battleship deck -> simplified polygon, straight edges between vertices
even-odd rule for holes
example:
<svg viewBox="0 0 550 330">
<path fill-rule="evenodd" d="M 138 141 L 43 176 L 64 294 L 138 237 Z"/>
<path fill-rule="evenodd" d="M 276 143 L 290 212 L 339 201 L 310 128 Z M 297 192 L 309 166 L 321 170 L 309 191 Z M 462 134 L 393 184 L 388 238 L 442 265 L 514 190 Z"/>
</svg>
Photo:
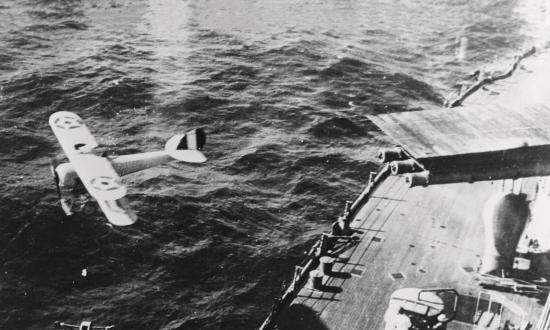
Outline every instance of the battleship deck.
<svg viewBox="0 0 550 330">
<path fill-rule="evenodd" d="M 320 291 L 297 285 L 299 291 L 289 307 L 283 309 L 277 322 L 278 329 L 367 329 L 371 330 L 384 329 L 384 317 L 392 293 L 401 288 L 453 288 L 460 294 L 458 312 L 455 319 L 447 325 L 447 330 L 476 329 L 496 329 L 508 319 L 517 326 L 528 321 L 533 327 L 549 313 L 545 293 L 538 298 L 516 293 L 485 289 L 481 286 L 477 272 L 483 254 L 485 236 L 481 210 L 489 197 L 500 191 L 504 181 L 487 181 L 472 183 L 452 183 L 409 188 L 402 176 L 390 176 L 381 182 L 368 198 L 368 187 L 352 207 L 354 216 L 349 223 L 360 239 L 344 246 L 336 261 L 331 276 L 325 277 Z M 516 168 L 532 163 L 537 166 L 529 175 L 548 175 L 548 159 L 539 157 L 542 150 L 532 146 L 550 146 L 550 97 L 548 91 L 550 84 L 550 52 L 544 51 L 524 60 L 511 78 L 499 81 L 478 91 L 462 103 L 465 107 L 380 115 L 371 119 L 415 157 L 421 161 L 442 157 L 470 154 L 475 163 L 494 170 L 487 178 L 504 178 L 508 176 L 491 176 L 506 166 Z M 502 165 L 498 157 L 486 158 L 491 152 L 517 147 L 528 152 L 513 159 L 513 163 Z M 534 198 L 537 177 L 522 180 L 522 191 L 530 201 Z M 542 267 L 539 276 L 550 278 L 549 267 Z M 500 313 L 480 313 L 493 311 L 494 305 L 502 309 Z M 288 291 L 293 298 L 296 293 L 292 287 Z M 536 171 L 546 166 L 542 174 Z M 547 253 L 545 262 L 550 265 Z"/>
<path fill-rule="evenodd" d="M 545 301 L 517 294 L 484 290 L 476 279 L 475 275 L 483 250 L 484 229 L 481 214 L 484 202 L 501 187 L 502 181 L 451 184 L 426 187 L 408 188 L 400 177 L 393 176 L 385 180 L 374 193 L 369 201 L 360 209 L 351 225 L 360 237 L 359 242 L 340 255 L 334 267 L 335 276 L 325 278 L 324 289 L 319 291 L 304 287 L 279 321 L 279 329 L 384 329 L 383 317 L 388 305 L 391 293 L 400 288 L 455 288 L 459 293 L 459 310 L 456 320 L 448 324 L 447 329 L 473 329 L 476 316 L 475 305 L 480 294 L 485 305 L 480 304 L 479 309 L 486 308 L 489 299 L 505 306 L 500 316 L 501 320 L 512 319 L 516 325 L 523 320 L 535 325 Z M 524 192 L 531 196 L 535 186 L 534 179 L 524 180 Z M 492 320 L 494 325 L 500 320 Z"/>
</svg>

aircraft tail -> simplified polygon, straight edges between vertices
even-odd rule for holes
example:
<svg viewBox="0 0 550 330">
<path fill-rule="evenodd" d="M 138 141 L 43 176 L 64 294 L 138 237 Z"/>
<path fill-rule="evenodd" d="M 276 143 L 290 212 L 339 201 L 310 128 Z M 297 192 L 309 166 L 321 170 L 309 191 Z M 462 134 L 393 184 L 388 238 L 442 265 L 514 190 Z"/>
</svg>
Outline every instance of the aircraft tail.
<svg viewBox="0 0 550 330">
<path fill-rule="evenodd" d="M 165 146 L 165 150 L 173 159 L 191 163 L 201 163 L 207 160 L 201 151 L 206 141 L 206 134 L 201 128 L 192 130 L 185 134 L 179 134 L 172 137 L 168 140 Z"/>
</svg>

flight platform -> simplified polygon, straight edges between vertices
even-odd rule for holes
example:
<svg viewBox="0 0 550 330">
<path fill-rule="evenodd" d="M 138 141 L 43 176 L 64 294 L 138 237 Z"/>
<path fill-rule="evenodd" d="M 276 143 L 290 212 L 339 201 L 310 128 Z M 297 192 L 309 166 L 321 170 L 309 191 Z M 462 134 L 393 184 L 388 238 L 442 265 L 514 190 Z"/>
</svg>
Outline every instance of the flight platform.
<svg viewBox="0 0 550 330">
<path fill-rule="evenodd" d="M 545 303 L 546 293 L 518 293 L 484 288 L 477 273 L 484 247 L 484 228 L 482 219 L 482 209 L 487 199 L 501 189 L 502 181 L 477 182 L 472 184 L 464 183 L 408 188 L 400 176 L 391 176 L 382 183 L 356 215 L 350 226 L 360 239 L 347 247 L 339 254 L 333 267 L 333 274 L 324 277 L 322 290 L 313 289 L 308 285 L 304 286 L 290 307 L 285 311 L 278 324 L 278 329 L 385 329 L 384 318 L 392 293 L 401 288 L 454 288 L 459 294 L 456 318 L 447 325 L 447 329 L 497 329 L 507 322 L 517 325 L 529 323 L 535 325 Z M 528 198 L 532 198 L 536 184 L 533 179 L 525 180 L 523 189 Z"/>
<path fill-rule="evenodd" d="M 295 279 L 260 329 L 360 330 L 399 329 L 454 330 L 471 329 L 550 330 L 550 304 L 547 300 L 550 284 L 550 219 L 550 133 L 550 74 L 550 52 L 546 49 L 538 49 L 512 66 L 514 72 L 479 89 L 456 108 L 435 107 L 426 110 L 370 115 L 369 119 L 394 140 L 396 148 L 381 154 L 381 169 L 369 178 L 366 188 L 338 221 L 345 218 L 351 232 L 350 237 L 341 237 L 333 231 L 318 242 L 307 264 L 297 267 Z M 316 264 L 324 253 L 334 259 L 331 270 L 319 273 L 325 266 Z M 442 293 L 453 293 L 455 298 L 446 300 Z M 332 242 L 328 251 L 322 249 L 328 239 Z"/>
</svg>

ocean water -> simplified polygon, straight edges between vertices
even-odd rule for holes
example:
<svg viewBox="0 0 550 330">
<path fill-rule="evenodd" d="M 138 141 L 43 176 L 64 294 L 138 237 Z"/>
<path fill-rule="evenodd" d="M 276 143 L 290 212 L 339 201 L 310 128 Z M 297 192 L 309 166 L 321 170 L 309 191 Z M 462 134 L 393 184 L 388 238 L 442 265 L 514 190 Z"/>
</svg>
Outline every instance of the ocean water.
<svg viewBox="0 0 550 330">
<path fill-rule="evenodd" d="M 545 1 L 493 0 L 365 0 L 301 1 L 279 0 L 87 0 L 2 0 L 0 7 L 0 277 L 0 329 L 51 329 L 55 320 L 77 323 L 85 319 L 101 324 L 114 324 L 120 329 L 257 329 L 311 245 L 341 212 L 346 200 L 353 200 L 377 165 L 374 157 L 378 149 L 392 143 L 365 115 L 437 107 L 470 73 L 485 66 L 507 65 L 515 55 L 531 44 L 546 45 L 550 8 Z M 63 154 L 48 125 L 48 115 L 59 110 L 74 111 L 83 118 L 104 149 L 121 154 L 160 149 L 169 137 L 202 126 L 208 134 L 205 165 L 188 165 L 175 162 L 125 177 L 130 205 L 141 219 L 129 228 L 110 228 L 102 215 L 65 217 L 59 207 L 49 167 L 49 159 Z"/>
</svg>

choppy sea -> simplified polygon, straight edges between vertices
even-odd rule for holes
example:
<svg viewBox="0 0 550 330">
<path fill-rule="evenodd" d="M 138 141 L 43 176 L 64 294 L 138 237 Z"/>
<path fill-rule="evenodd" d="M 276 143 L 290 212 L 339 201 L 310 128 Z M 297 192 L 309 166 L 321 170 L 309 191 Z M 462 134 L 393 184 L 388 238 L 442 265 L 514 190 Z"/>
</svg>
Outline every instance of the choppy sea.
<svg viewBox="0 0 550 330">
<path fill-rule="evenodd" d="M 473 71 L 487 65 L 506 64 L 527 46 L 547 41 L 539 26 L 550 21 L 550 7 L 542 0 L 360 0 L 217 0 L 1 0 L 0 9 L 0 329 L 51 329 L 55 320 L 76 323 L 86 319 L 124 329 L 254 329 L 260 325 L 314 240 L 335 220 L 347 200 L 353 200 L 377 165 L 374 158 L 378 148 L 392 143 L 365 115 L 437 107 Z M 160 149 L 170 136 L 201 126 L 209 134 L 205 153 L 210 161 L 200 165 L 172 163 L 125 177 L 130 205 L 140 218 L 132 227 L 110 228 L 102 215 L 65 217 L 59 206 L 48 160 L 63 154 L 48 125 L 48 115 L 61 110 L 73 111 L 83 118 L 104 149 L 121 154 Z"/>
</svg>

